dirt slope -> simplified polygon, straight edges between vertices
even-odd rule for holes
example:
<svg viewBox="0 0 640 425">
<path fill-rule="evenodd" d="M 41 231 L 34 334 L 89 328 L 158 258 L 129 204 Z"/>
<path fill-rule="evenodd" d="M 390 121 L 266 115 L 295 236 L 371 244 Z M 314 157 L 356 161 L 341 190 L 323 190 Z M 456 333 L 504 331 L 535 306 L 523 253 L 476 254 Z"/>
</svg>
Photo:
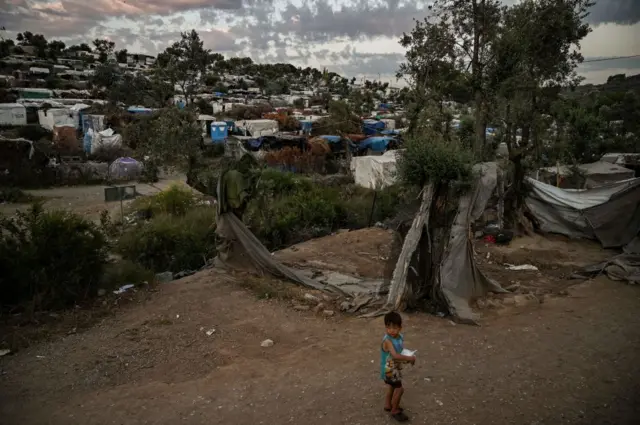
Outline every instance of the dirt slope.
<svg viewBox="0 0 640 425">
<path fill-rule="evenodd" d="M 382 411 L 380 382 L 378 378 L 379 344 L 383 329 L 381 319 L 370 321 L 346 317 L 318 318 L 311 313 L 294 311 L 284 302 L 258 299 L 237 287 L 239 277 L 208 271 L 163 286 L 147 302 L 127 308 L 89 330 L 0 358 L 0 419 L 7 424 L 263 424 L 386 424 L 392 422 Z M 406 346 L 418 350 L 418 364 L 407 372 L 405 406 L 414 423 L 436 424 L 632 424 L 640 415 L 640 290 L 602 278 L 574 289 L 569 297 L 557 298 L 514 314 L 485 320 L 482 327 L 454 325 L 447 320 L 421 314 L 405 315 Z M 268 337 L 275 341 L 274 347 L 260 348 L 260 342 Z"/>
</svg>

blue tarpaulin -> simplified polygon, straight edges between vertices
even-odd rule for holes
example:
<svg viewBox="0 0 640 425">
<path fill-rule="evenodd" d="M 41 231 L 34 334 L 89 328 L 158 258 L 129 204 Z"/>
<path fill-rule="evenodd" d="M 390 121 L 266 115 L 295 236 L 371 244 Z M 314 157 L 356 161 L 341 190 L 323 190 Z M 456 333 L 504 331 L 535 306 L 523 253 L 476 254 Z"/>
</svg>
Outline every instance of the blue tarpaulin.
<svg viewBox="0 0 640 425">
<path fill-rule="evenodd" d="M 132 106 L 128 108 L 127 111 L 134 114 L 150 114 L 154 111 L 150 108 L 138 107 L 134 107 Z"/>
<path fill-rule="evenodd" d="M 322 135 L 318 137 L 325 139 L 328 143 L 337 143 L 341 141 L 341 136 L 333 135 Z"/>
<path fill-rule="evenodd" d="M 387 148 L 390 142 L 394 141 L 394 138 L 386 136 L 378 136 L 374 137 L 370 137 L 362 141 L 359 145 L 359 150 L 364 150 L 369 149 L 375 152 L 384 152 Z"/>
<path fill-rule="evenodd" d="M 378 133 L 383 130 L 384 130 L 385 126 L 384 122 L 370 119 L 363 121 L 363 133 L 366 135 L 373 135 Z"/>
<path fill-rule="evenodd" d="M 310 133 L 312 129 L 312 124 L 313 122 L 309 120 L 300 120 L 301 128 L 305 133 Z"/>
</svg>

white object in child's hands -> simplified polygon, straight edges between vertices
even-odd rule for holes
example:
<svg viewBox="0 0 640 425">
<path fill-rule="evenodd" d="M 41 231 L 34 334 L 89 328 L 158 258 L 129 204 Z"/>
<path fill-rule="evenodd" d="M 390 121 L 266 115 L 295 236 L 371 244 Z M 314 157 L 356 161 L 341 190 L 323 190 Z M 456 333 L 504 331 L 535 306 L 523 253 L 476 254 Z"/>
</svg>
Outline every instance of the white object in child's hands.
<svg viewBox="0 0 640 425">
<path fill-rule="evenodd" d="M 418 350 L 413 350 L 403 349 L 401 353 L 400 354 L 404 356 L 414 356 L 417 351 Z"/>
</svg>

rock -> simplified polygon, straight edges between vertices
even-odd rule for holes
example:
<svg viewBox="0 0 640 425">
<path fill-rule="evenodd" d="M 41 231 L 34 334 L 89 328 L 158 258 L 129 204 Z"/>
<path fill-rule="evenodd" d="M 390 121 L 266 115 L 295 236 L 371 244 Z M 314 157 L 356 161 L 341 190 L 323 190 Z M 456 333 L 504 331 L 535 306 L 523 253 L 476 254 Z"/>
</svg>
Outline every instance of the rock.
<svg viewBox="0 0 640 425">
<path fill-rule="evenodd" d="M 208 336 L 210 336 L 214 334 L 216 330 L 213 328 L 212 328 L 208 330 L 207 329 L 206 334 Z"/>
<path fill-rule="evenodd" d="M 325 304 L 321 302 L 316 306 L 314 307 L 313 312 L 317 314 L 323 310 L 324 310 L 325 306 Z"/>
<path fill-rule="evenodd" d="M 514 305 L 515 303 L 514 297 L 508 296 L 504 298 L 503 299 L 502 301 L 504 305 Z"/>
<path fill-rule="evenodd" d="M 478 308 L 481 309 L 483 309 L 487 307 L 487 303 L 485 299 L 478 299 L 476 303 Z"/>
<path fill-rule="evenodd" d="M 523 306 L 536 302 L 538 302 L 537 298 L 532 294 L 519 294 L 512 297 L 515 305 L 520 307 Z"/>
<path fill-rule="evenodd" d="M 98 288 L 97 294 L 100 298 L 101 297 L 106 295 L 106 290 L 101 288 L 99 290 Z"/>
<path fill-rule="evenodd" d="M 352 304 L 348 301 L 344 301 L 339 305 L 340 310 L 344 312 L 349 310 L 352 306 Z"/>
<path fill-rule="evenodd" d="M 196 273 L 196 271 L 194 270 L 184 270 L 174 274 L 176 275 L 171 278 L 174 280 L 175 280 L 192 275 Z M 167 273 L 171 273 L 169 272 L 164 272 Z"/>
<path fill-rule="evenodd" d="M 335 312 L 332 310 L 324 310 L 323 312 L 323 316 L 327 317 L 331 317 L 335 315 Z"/>
<path fill-rule="evenodd" d="M 320 299 L 314 295 L 313 295 L 309 293 L 305 293 L 304 296 L 304 300 L 308 302 L 315 303 L 317 303 L 316 304 L 320 302 Z"/>
<path fill-rule="evenodd" d="M 310 306 L 306 305 L 295 305 L 293 306 L 294 310 L 299 311 L 308 311 L 310 310 Z"/>
<path fill-rule="evenodd" d="M 161 283 L 165 283 L 169 282 L 173 280 L 173 273 L 169 271 L 165 271 L 167 272 L 157 273 L 155 277 L 156 282 Z"/>
<path fill-rule="evenodd" d="M 340 234 L 342 233 L 346 233 L 350 231 L 350 229 L 338 229 L 336 233 Z"/>
<path fill-rule="evenodd" d="M 270 339 L 266 339 L 261 343 L 261 347 L 272 347 L 274 345 L 274 341 Z"/>
</svg>

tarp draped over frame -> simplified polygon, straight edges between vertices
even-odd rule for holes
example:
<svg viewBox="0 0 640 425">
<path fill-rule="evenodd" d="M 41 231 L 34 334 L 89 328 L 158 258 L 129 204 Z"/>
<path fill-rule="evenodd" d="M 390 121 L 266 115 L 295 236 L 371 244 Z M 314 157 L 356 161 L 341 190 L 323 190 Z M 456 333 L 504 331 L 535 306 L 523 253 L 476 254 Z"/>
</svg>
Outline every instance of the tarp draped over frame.
<svg viewBox="0 0 640 425">
<path fill-rule="evenodd" d="M 561 234 L 574 238 L 586 238 L 598 240 L 604 248 L 617 248 L 626 246 L 637 236 L 640 229 L 640 178 L 627 180 L 592 189 L 582 190 L 564 190 L 529 178 L 527 180 L 532 189 L 526 200 L 526 204 L 529 210 L 536 219 L 542 231 Z"/>
</svg>

